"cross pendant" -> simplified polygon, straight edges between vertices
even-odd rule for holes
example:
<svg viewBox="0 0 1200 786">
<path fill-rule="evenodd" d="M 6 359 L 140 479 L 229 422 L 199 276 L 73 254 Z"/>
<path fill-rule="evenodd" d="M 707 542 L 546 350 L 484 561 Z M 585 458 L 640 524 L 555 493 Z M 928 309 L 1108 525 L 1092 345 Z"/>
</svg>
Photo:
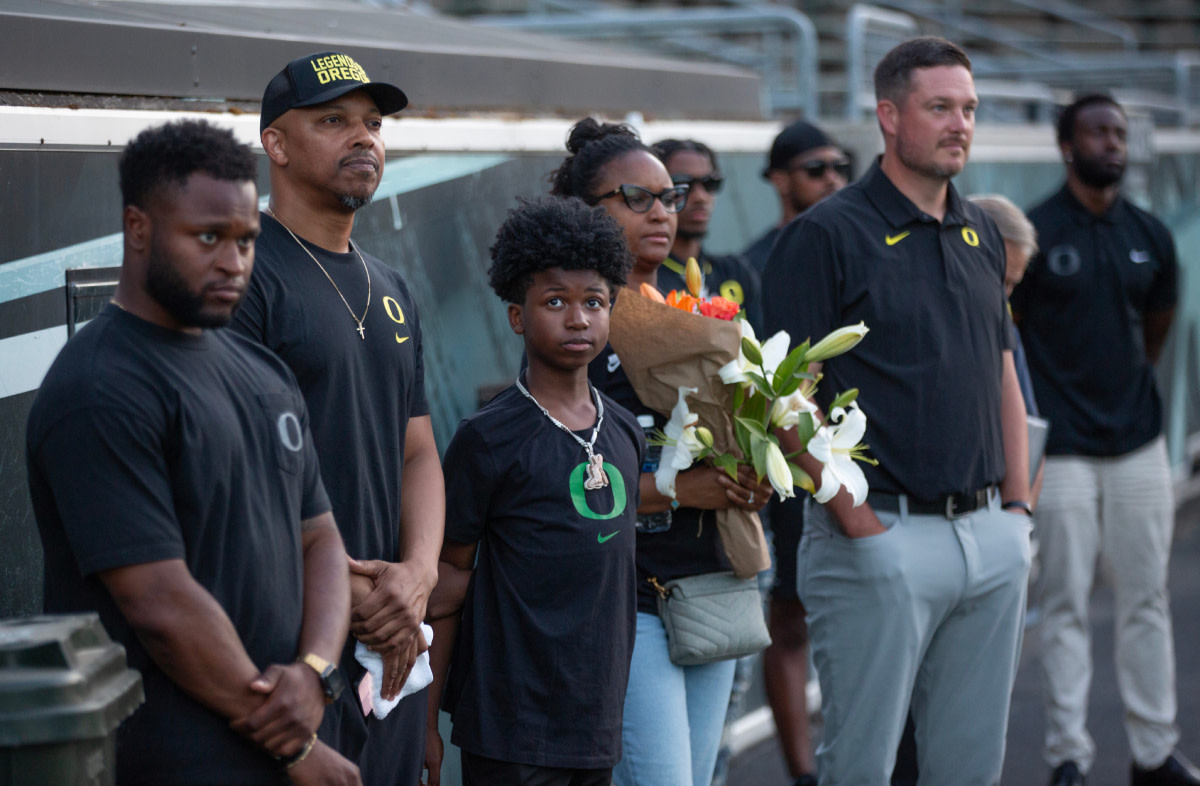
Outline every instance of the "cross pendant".
<svg viewBox="0 0 1200 786">
<path fill-rule="evenodd" d="M 360 338 L 365 341 L 365 334 L 363 324 L 358 322 L 357 329 L 360 335 Z"/>
</svg>

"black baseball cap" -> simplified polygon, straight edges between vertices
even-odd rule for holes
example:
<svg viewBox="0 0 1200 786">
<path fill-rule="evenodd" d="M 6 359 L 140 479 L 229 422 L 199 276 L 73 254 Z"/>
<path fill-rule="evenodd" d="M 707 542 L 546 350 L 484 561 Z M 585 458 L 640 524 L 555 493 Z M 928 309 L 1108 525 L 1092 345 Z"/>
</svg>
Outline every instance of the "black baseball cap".
<svg viewBox="0 0 1200 786">
<path fill-rule="evenodd" d="M 761 173 L 765 179 L 770 171 L 786 169 L 788 165 L 796 156 L 817 148 L 837 145 L 820 129 L 806 121 L 798 121 L 784 128 L 776 137 L 771 147 L 766 168 Z"/>
<path fill-rule="evenodd" d="M 328 51 L 310 55 L 291 61 L 269 83 L 263 95 L 260 124 L 260 133 L 290 109 L 319 105 L 352 91 L 362 89 L 370 95 L 384 116 L 393 114 L 407 107 L 408 99 L 404 92 L 394 85 L 371 81 L 362 67 L 350 56 L 340 52 Z"/>
</svg>

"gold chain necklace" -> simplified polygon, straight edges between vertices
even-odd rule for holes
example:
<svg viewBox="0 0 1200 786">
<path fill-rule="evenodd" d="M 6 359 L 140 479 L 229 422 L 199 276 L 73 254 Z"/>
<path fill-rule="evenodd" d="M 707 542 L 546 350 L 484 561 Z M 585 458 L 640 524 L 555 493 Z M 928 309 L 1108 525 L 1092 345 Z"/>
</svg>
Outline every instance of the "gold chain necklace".
<svg viewBox="0 0 1200 786">
<path fill-rule="evenodd" d="M 355 322 L 361 339 L 365 341 L 365 334 L 364 323 L 371 301 L 371 282 L 369 270 L 362 255 L 352 240 L 349 241 L 350 246 L 358 256 L 366 274 L 368 289 L 368 295 L 362 318 L 357 316 L 333 279 L 311 250 L 303 243 L 287 225 L 282 222 L 268 205 L 264 210 L 279 223 L 316 264 L 336 291 Z"/>
</svg>

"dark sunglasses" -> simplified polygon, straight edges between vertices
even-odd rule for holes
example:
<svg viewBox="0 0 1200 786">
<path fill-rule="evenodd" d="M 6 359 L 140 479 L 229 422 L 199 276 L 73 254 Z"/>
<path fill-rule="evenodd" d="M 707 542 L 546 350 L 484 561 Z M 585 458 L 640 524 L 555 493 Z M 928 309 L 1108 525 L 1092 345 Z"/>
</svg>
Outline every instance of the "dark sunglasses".
<svg viewBox="0 0 1200 786">
<path fill-rule="evenodd" d="M 828 170 L 832 169 L 844 178 L 848 180 L 850 175 L 850 162 L 846 160 L 832 162 L 816 160 L 798 165 L 789 168 L 789 172 L 803 171 L 809 178 L 818 179 L 824 176 Z"/>
<path fill-rule="evenodd" d="M 689 185 L 678 185 L 658 193 L 653 192 L 645 188 L 638 186 L 624 184 L 616 189 L 593 198 L 593 204 L 608 198 L 620 195 L 629 209 L 636 213 L 645 213 L 651 210 L 654 200 L 658 199 L 668 213 L 678 213 L 686 207 Z"/>
<path fill-rule="evenodd" d="M 677 185 L 686 185 L 691 186 L 698 185 L 703 186 L 709 194 L 716 194 L 721 190 L 724 180 L 720 175 L 712 174 L 704 178 L 699 178 L 692 176 L 680 174 L 681 175 L 672 175 L 672 181 Z"/>
</svg>

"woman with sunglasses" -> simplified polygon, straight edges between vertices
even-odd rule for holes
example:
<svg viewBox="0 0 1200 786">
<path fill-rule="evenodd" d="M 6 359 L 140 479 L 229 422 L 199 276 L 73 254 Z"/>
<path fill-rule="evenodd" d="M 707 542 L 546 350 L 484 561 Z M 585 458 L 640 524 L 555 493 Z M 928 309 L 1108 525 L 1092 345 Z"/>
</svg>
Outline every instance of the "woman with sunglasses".
<svg viewBox="0 0 1200 786">
<path fill-rule="evenodd" d="M 675 666 L 669 659 L 665 630 L 657 612 L 656 593 L 649 579 L 664 583 L 678 578 L 729 569 L 711 511 L 736 506 L 757 512 L 771 496 L 771 486 L 757 483 L 750 472 L 741 473 L 738 483 L 709 465 L 698 465 L 677 475 L 675 501 L 660 494 L 655 487 L 651 459 L 641 475 L 637 530 L 637 630 L 624 709 L 623 758 L 612 773 L 616 786 L 708 786 L 711 780 L 734 673 L 734 660 L 698 666 Z M 627 286 L 638 288 L 643 282 L 656 287 L 659 269 L 674 244 L 678 213 L 686 205 L 688 186 L 673 184 L 663 164 L 628 125 L 602 124 L 588 117 L 572 128 L 567 145 L 570 154 L 552 177 L 552 195 L 578 197 L 591 204 L 601 205 L 622 226 L 635 261 Z M 589 368 L 591 383 L 635 414 L 645 429 L 663 428 L 666 419 L 640 402 L 611 347 L 606 347 Z"/>
</svg>

